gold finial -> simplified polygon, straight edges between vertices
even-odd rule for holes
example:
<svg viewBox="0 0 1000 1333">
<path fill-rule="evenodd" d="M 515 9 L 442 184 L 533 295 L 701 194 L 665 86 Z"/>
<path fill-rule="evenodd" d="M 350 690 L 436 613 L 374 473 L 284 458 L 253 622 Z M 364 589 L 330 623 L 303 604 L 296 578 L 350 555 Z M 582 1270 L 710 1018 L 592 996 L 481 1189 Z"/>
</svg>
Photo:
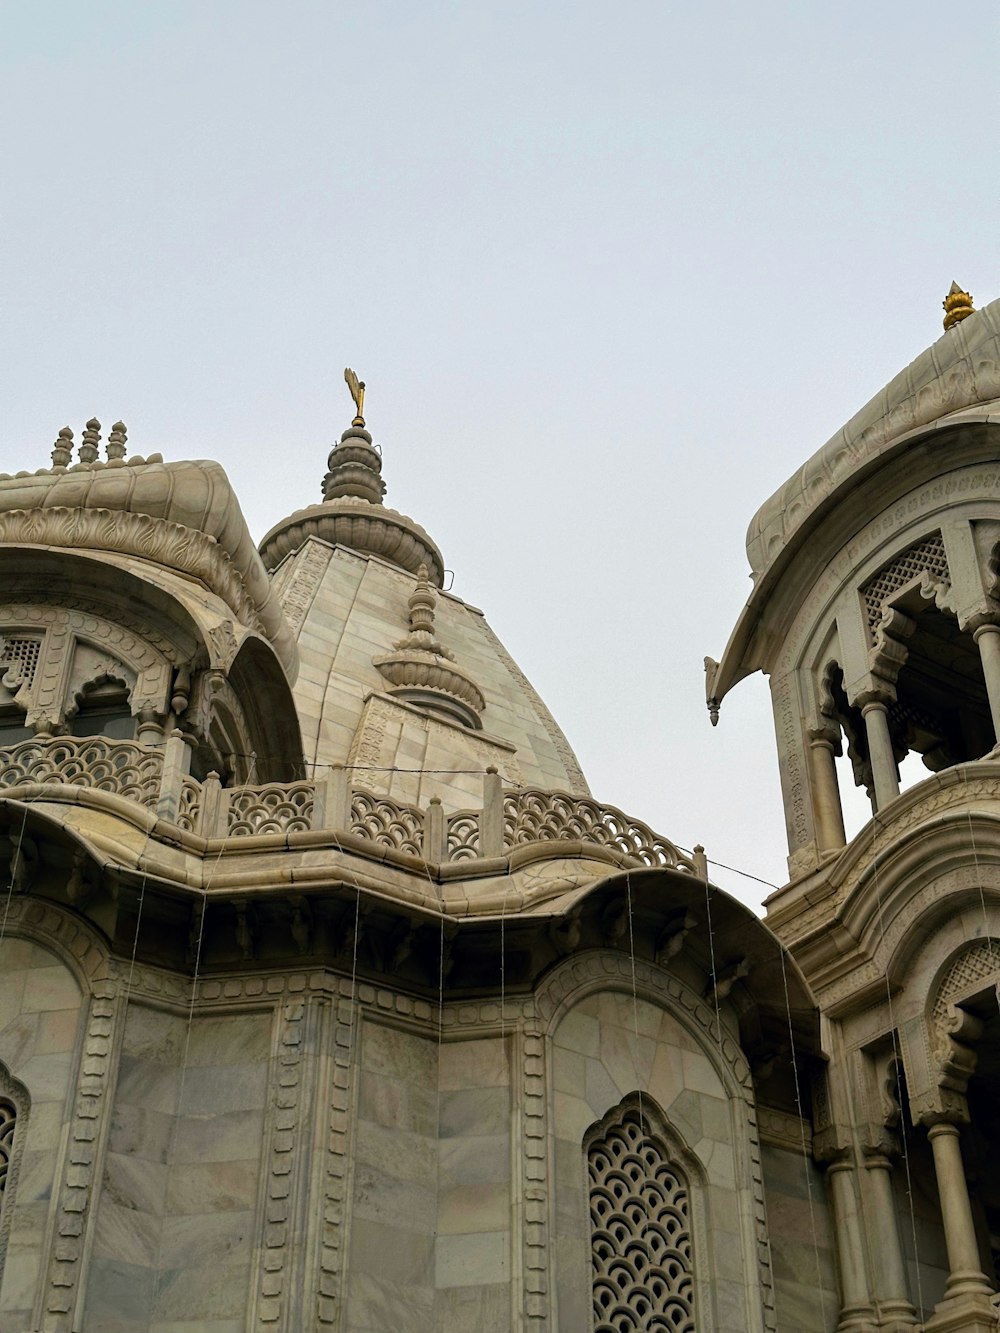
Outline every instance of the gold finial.
<svg viewBox="0 0 1000 1333">
<path fill-rule="evenodd" d="M 946 331 L 962 320 L 974 313 L 974 308 L 971 295 L 959 287 L 957 282 L 953 281 L 948 294 L 943 303 L 945 313 L 943 325 Z"/>
<path fill-rule="evenodd" d="M 359 381 L 354 371 L 347 367 L 344 372 L 345 379 L 356 407 L 356 415 L 352 422 L 352 426 L 364 428 L 365 424 L 363 413 L 365 386 L 364 382 Z"/>
</svg>

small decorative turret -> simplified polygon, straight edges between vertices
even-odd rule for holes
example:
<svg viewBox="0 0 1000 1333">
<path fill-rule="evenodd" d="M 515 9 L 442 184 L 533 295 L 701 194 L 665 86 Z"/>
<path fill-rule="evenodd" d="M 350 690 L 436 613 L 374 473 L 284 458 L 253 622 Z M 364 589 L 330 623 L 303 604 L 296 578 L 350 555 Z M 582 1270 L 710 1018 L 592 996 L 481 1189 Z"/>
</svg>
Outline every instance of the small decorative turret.
<svg viewBox="0 0 1000 1333">
<path fill-rule="evenodd" d="M 259 547 L 266 568 L 271 572 L 312 535 L 332 545 L 342 545 L 358 553 L 374 555 L 415 576 L 422 565 L 426 567 L 430 585 L 443 587 L 444 563 L 440 552 L 428 534 L 414 520 L 382 504 L 387 489 L 381 475 L 382 458 L 365 426 L 364 409 L 365 385 L 349 367 L 343 374 L 356 406 L 352 423 L 329 454 L 327 471 L 322 484 L 322 503 L 297 511 L 274 526 Z"/>
<path fill-rule="evenodd" d="M 87 422 L 82 434 L 82 441 L 79 452 L 79 459 L 81 463 L 89 464 L 98 461 L 101 423 L 95 416 Z"/>
<path fill-rule="evenodd" d="M 57 440 L 52 451 L 52 466 L 58 468 L 65 468 L 69 466 L 72 460 L 72 445 L 74 432 L 67 426 L 59 430 Z"/>
<path fill-rule="evenodd" d="M 485 700 L 481 690 L 472 678 L 455 663 L 455 655 L 435 639 L 435 608 L 437 599 L 430 586 L 427 566 L 421 563 L 418 572 L 416 586 L 408 601 L 409 615 L 409 634 L 394 644 L 394 652 L 374 660 L 374 664 L 389 684 L 391 694 L 472 729 L 480 729 Z"/>
<path fill-rule="evenodd" d="M 333 448 L 328 459 L 328 471 L 323 481 L 322 492 L 324 501 L 354 497 L 380 506 L 387 487 L 381 477 L 381 458 L 373 446 L 372 438 L 365 428 L 363 409 L 365 386 L 351 369 L 346 368 L 345 378 L 355 403 L 356 413 L 350 428 L 343 433 L 340 443 Z"/>
<path fill-rule="evenodd" d="M 113 425 L 107 441 L 107 456 L 109 461 L 125 459 L 127 430 L 124 422 L 118 421 Z"/>
<path fill-rule="evenodd" d="M 946 331 L 975 312 L 971 295 L 959 287 L 954 280 L 943 303 L 944 315 L 943 326 Z"/>
</svg>

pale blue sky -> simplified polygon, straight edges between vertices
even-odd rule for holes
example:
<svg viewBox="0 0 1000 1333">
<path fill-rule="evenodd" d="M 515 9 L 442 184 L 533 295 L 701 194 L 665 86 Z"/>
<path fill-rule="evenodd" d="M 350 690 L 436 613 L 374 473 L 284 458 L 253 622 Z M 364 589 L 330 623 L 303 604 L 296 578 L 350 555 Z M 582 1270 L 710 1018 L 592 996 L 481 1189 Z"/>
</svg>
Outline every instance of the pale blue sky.
<svg viewBox="0 0 1000 1333">
<path fill-rule="evenodd" d="M 0 2 L 2 389 L 0 469 L 43 466 L 59 426 L 125 417 L 133 451 L 219 458 L 235 483 L 254 534 L 317 497 L 327 451 L 351 417 L 341 368 L 350 363 L 368 383 L 368 423 L 384 451 L 389 503 L 420 520 L 440 544 L 460 595 L 482 608 L 565 727 L 597 794 L 687 845 L 700 838 L 713 856 L 779 882 L 785 849 L 766 684 L 752 681 L 729 697 L 715 733 L 704 716 L 701 657 L 720 654 L 748 589 L 742 537 L 755 507 L 879 387 L 940 333 L 940 302 L 955 277 L 982 303 L 998 294 L 997 10 L 994 3 L 674 4 L 371 3 Z M 718 876 L 753 903 L 761 891 Z"/>
</svg>

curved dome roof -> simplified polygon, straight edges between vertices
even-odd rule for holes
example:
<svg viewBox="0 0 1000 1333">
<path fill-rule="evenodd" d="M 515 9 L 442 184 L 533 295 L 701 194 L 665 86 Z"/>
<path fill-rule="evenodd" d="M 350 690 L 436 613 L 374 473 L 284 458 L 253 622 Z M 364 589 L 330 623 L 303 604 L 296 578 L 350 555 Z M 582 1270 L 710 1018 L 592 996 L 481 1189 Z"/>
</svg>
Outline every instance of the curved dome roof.
<svg viewBox="0 0 1000 1333">
<path fill-rule="evenodd" d="M 755 580 L 760 577 L 808 519 L 860 471 L 878 459 L 902 435 L 957 412 L 1000 400 L 1000 300 L 996 300 L 953 326 L 886 385 L 761 506 L 748 527 L 746 549 Z"/>
<path fill-rule="evenodd" d="M 295 689 L 307 765 L 351 767 L 353 784 L 413 805 L 438 798 L 448 811 L 481 805 L 483 772 L 494 767 L 507 782 L 585 795 L 590 793 L 576 757 L 555 720 L 478 609 L 441 590 L 444 562 L 436 545 L 416 522 L 382 505 L 381 457 L 357 420 L 332 451 L 323 487 L 324 501 L 277 523 L 261 544 L 261 554 L 299 650 L 300 670 Z"/>
</svg>

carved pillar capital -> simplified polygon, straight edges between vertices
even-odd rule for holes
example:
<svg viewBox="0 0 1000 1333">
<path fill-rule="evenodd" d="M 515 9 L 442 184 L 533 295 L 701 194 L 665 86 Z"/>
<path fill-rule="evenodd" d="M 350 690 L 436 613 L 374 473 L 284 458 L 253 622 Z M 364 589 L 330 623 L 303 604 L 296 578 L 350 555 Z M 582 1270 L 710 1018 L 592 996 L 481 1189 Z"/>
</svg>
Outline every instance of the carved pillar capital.
<svg viewBox="0 0 1000 1333">
<path fill-rule="evenodd" d="M 941 1126 L 951 1126 L 957 1133 L 960 1126 L 968 1124 L 970 1120 L 968 1105 L 964 1092 L 939 1086 L 918 1094 L 911 1095 L 910 1104 L 913 1122 L 929 1130 Z"/>
</svg>

